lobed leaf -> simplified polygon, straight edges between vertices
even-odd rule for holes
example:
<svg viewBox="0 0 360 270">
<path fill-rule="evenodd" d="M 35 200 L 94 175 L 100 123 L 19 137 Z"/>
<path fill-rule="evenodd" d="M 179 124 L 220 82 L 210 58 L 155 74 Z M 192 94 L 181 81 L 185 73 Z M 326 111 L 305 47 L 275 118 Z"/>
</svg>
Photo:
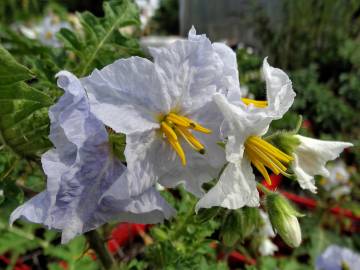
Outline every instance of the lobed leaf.
<svg viewBox="0 0 360 270">
<path fill-rule="evenodd" d="M 39 155 L 51 145 L 47 138 L 49 125 L 48 112 L 48 107 L 52 104 L 52 100 L 49 96 L 22 81 L 32 78 L 31 72 L 24 66 L 18 63 L 4 48 L 0 46 L 0 58 L 2 65 L 0 71 L 0 144 L 10 149 L 15 153 L 22 156 L 30 156 Z"/>
</svg>

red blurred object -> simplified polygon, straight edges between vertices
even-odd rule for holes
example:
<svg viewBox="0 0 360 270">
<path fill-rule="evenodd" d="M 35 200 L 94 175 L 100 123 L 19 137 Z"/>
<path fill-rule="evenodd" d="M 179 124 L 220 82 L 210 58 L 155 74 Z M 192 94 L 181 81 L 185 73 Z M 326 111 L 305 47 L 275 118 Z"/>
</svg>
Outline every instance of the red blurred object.
<svg viewBox="0 0 360 270">
<path fill-rule="evenodd" d="M 122 223 L 121 222 L 111 233 L 111 238 L 108 242 L 108 248 L 111 253 L 115 253 L 119 248 L 125 245 L 130 241 L 136 236 L 145 231 L 149 226 L 149 225 L 140 224 Z"/>
<path fill-rule="evenodd" d="M 65 261 L 60 261 L 59 264 L 59 266 L 65 270 L 69 269 L 68 268 L 68 263 Z"/>
<path fill-rule="evenodd" d="M 265 180 L 262 181 L 262 185 L 264 186 L 268 189 L 272 191 L 276 191 L 282 179 L 282 175 L 280 174 L 278 175 L 272 174 L 270 175 L 271 183 L 272 184 L 268 184 Z"/>
<path fill-rule="evenodd" d="M 310 120 L 304 119 L 302 125 L 303 128 L 307 129 L 311 129 L 312 128 L 312 124 Z"/>
<path fill-rule="evenodd" d="M 12 270 L 31 270 L 31 267 L 21 262 L 23 261 L 19 260 L 18 260 L 15 265 L 14 269 Z M 1 261 L 8 265 L 11 263 L 11 260 L 6 257 L 1 255 L 0 257 L 0 261 Z"/>
<path fill-rule="evenodd" d="M 230 253 L 229 257 L 229 261 L 239 262 L 239 261 L 244 263 L 248 265 L 254 265 L 256 264 L 256 260 L 249 257 L 245 256 L 240 253 L 236 251 L 234 251 Z"/>
</svg>

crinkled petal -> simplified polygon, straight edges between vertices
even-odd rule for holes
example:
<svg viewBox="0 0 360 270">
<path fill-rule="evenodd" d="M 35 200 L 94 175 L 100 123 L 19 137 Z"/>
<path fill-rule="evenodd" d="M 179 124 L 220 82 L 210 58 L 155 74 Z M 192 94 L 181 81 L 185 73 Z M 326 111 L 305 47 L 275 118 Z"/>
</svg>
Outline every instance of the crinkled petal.
<svg viewBox="0 0 360 270">
<path fill-rule="evenodd" d="M 238 106 L 231 104 L 223 95 L 219 94 L 215 94 L 213 98 L 219 109 L 222 113 L 224 115 L 225 121 L 228 127 L 226 130 L 226 134 L 224 134 L 228 139 L 226 146 L 226 157 L 229 162 L 236 162 L 243 157 L 244 147 L 244 143 L 247 138 L 252 135 L 261 135 L 267 130 L 272 119 L 268 117 L 263 113 L 253 113 L 248 111 L 245 106 L 241 104 Z"/>
<path fill-rule="evenodd" d="M 293 154 L 294 160 L 292 166 L 294 172 L 297 178 L 297 180 L 299 184 L 302 189 L 307 189 L 314 193 L 317 193 L 317 188 L 315 184 L 315 180 L 313 175 L 308 174 L 301 166 L 300 163 L 299 158 L 295 153 Z"/>
<path fill-rule="evenodd" d="M 82 83 L 87 91 L 93 113 L 106 125 L 118 132 L 128 134 L 138 132 L 142 132 L 160 127 L 157 121 L 159 114 L 170 110 L 170 97 L 153 63 L 146 59 L 138 57 L 129 57 L 131 58 L 118 60 L 100 70 L 94 70 L 91 75 L 82 79 Z"/>
<path fill-rule="evenodd" d="M 214 187 L 209 190 L 199 201 L 196 206 L 196 210 L 203 208 L 210 208 L 214 206 L 219 206 L 231 209 L 236 209 L 245 206 L 255 207 L 259 206 L 259 194 L 256 187 L 255 175 L 253 173 L 250 163 L 247 159 L 242 159 L 237 164 L 229 163 L 223 172 L 219 180 Z"/>
<path fill-rule="evenodd" d="M 48 177 L 47 190 L 41 193 L 14 211 L 11 216 L 11 223 L 21 217 L 33 222 L 44 224 L 47 228 L 53 228 L 62 231 L 62 242 L 65 243 L 77 235 L 93 229 L 110 220 L 117 220 L 126 221 L 141 220 L 152 223 L 159 222 L 173 214 L 174 210 L 164 201 L 152 186 L 133 197 L 121 198 L 113 198 L 109 201 L 103 196 L 116 181 L 121 178 L 126 168 L 119 160 L 112 155 L 108 141 L 108 137 L 104 126 L 89 110 L 84 91 L 72 99 L 68 99 L 68 106 L 64 106 L 68 95 L 72 95 L 74 85 L 82 86 L 72 74 L 64 73 L 59 75 L 61 79 L 60 85 L 64 87 L 65 95 L 52 112 L 56 117 L 51 118 L 51 126 L 62 131 L 62 135 L 68 139 L 64 140 L 59 136 L 53 136 L 53 140 L 57 148 L 48 151 L 42 158 L 42 163 L 44 171 Z M 76 146 L 75 158 L 70 161 L 64 157 L 62 147 L 67 148 L 68 143 Z M 77 125 L 79 135 L 73 132 L 74 125 Z M 64 112 L 54 113 L 60 106 Z M 130 188 L 124 184 L 123 189 Z"/>
<path fill-rule="evenodd" d="M 296 135 L 300 142 L 300 144 L 295 151 L 294 156 L 294 161 L 292 166 L 295 173 L 298 179 L 300 186 L 304 189 L 308 189 L 312 191 L 312 192 L 316 192 L 316 189 L 314 179 L 314 175 L 321 175 L 325 177 L 329 177 L 329 171 L 325 166 L 328 161 L 336 159 L 344 149 L 353 146 L 351 143 L 334 141 L 326 141 L 314 139 L 306 137 L 300 135 Z"/>
<path fill-rule="evenodd" d="M 152 224 L 161 222 L 165 219 L 169 219 L 174 215 L 176 211 L 169 205 L 155 188 L 152 187 L 139 195 L 127 200 L 119 200 L 115 197 L 109 196 L 104 196 L 101 200 L 101 220 L 114 220 L 122 222 L 126 222 L 148 224 Z"/>
<path fill-rule="evenodd" d="M 272 67 L 267 63 L 267 58 L 265 58 L 263 62 L 263 73 L 266 83 L 266 87 L 268 106 L 266 110 L 268 111 L 268 115 L 274 119 L 280 119 L 289 109 L 293 103 L 296 95 L 293 90 L 291 81 L 285 72 L 280 69 Z"/>
<path fill-rule="evenodd" d="M 316 260 L 315 267 L 316 265 L 316 270 L 340 270 L 344 269 L 342 265 L 346 263 L 347 269 L 356 270 L 360 264 L 360 255 L 349 249 L 335 245 L 330 245 Z"/>
<path fill-rule="evenodd" d="M 161 48 L 150 48 L 150 52 L 154 59 L 157 69 L 166 83 L 168 91 L 171 97 L 172 103 L 172 108 L 179 108 L 182 114 L 189 114 L 211 100 L 211 95 L 225 86 L 222 85 L 222 79 L 225 75 L 224 70 L 224 64 L 208 38 L 204 35 L 196 35 L 194 27 L 189 33 L 188 40 L 179 40 Z"/>
<path fill-rule="evenodd" d="M 238 70 L 236 54 L 231 48 L 226 45 L 222 43 L 214 43 L 213 46 L 217 54 L 218 54 L 224 65 L 223 75 L 221 79 L 221 88 L 217 91 L 225 95 L 230 102 L 240 102 L 241 98 L 244 93 L 241 93 L 241 87 L 240 89 Z"/>
</svg>

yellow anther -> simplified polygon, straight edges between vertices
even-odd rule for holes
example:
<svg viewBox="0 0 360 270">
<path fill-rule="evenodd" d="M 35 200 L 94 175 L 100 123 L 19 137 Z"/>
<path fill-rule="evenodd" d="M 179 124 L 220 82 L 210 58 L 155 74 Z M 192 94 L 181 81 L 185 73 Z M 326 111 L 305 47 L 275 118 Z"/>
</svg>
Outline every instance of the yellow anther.
<svg viewBox="0 0 360 270">
<path fill-rule="evenodd" d="M 246 105 L 250 105 L 251 104 L 258 108 L 266 108 L 268 106 L 268 102 L 266 101 L 260 101 L 247 98 L 243 98 L 241 99 Z"/>
<path fill-rule="evenodd" d="M 186 157 L 184 152 L 179 142 L 172 139 L 169 139 L 168 137 L 168 141 L 173 148 L 176 152 L 180 158 L 183 166 L 187 165 L 186 164 Z"/>
<path fill-rule="evenodd" d="M 170 140 L 170 138 L 175 141 L 179 140 L 178 139 L 176 134 L 172 128 L 165 122 L 161 122 L 161 129 L 167 138 Z"/>
<path fill-rule="evenodd" d="M 203 133 L 210 134 L 211 132 L 212 131 L 208 129 L 195 122 L 190 119 L 186 117 L 182 116 L 172 113 L 170 113 L 166 118 L 167 121 L 170 121 L 175 124 L 179 126 L 184 126 L 182 127 L 190 128 Z"/>
<path fill-rule="evenodd" d="M 180 116 L 173 113 L 171 113 L 167 115 L 166 118 L 167 121 L 170 121 L 177 125 L 185 127 L 190 127 L 192 122 L 191 120 L 185 117 Z"/>
<path fill-rule="evenodd" d="M 202 133 L 209 134 L 213 132 L 211 130 L 204 127 L 196 123 L 193 123 L 194 125 L 190 127 L 194 130 Z"/>
<path fill-rule="evenodd" d="M 186 159 L 185 154 L 178 139 L 179 135 L 195 150 L 201 154 L 205 154 L 205 148 L 199 140 L 194 136 L 190 130 L 198 131 L 206 134 L 211 133 L 211 131 L 188 118 L 183 116 L 178 115 L 174 113 L 169 113 L 167 116 L 159 115 L 158 119 L 160 122 L 160 130 L 165 136 L 171 147 L 175 150 L 177 154 L 180 158 L 183 165 L 186 166 Z"/>
<path fill-rule="evenodd" d="M 248 138 L 258 146 L 264 150 L 270 153 L 275 157 L 280 160 L 287 163 L 293 160 L 293 157 L 288 155 L 283 152 L 266 141 L 256 136 L 252 136 Z"/>
<path fill-rule="evenodd" d="M 190 146 L 200 153 L 203 154 L 205 153 L 205 149 L 204 147 L 197 139 L 192 133 L 185 128 L 180 126 L 179 126 L 175 128 L 177 129 L 176 130 L 190 145 Z"/>
<path fill-rule="evenodd" d="M 245 142 L 245 152 L 247 156 L 251 162 L 263 176 L 268 183 L 271 183 L 266 167 L 270 169 L 273 173 L 278 174 L 280 173 L 288 177 L 290 175 L 286 173 L 287 167 L 284 165 L 288 165 L 293 158 L 259 137 L 255 136 L 250 136 Z"/>
</svg>

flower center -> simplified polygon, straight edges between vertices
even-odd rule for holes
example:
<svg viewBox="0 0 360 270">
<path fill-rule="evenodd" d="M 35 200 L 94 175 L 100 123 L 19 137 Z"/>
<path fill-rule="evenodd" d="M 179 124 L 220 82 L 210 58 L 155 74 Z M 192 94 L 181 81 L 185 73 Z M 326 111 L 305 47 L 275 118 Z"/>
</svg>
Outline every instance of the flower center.
<svg viewBox="0 0 360 270">
<path fill-rule="evenodd" d="M 180 136 L 195 150 L 201 154 L 205 154 L 205 148 L 197 138 L 193 135 L 191 131 L 196 131 L 207 134 L 211 133 L 211 130 L 206 128 L 186 117 L 178 115 L 174 113 L 170 113 L 164 117 L 160 121 L 160 129 L 163 135 L 164 135 L 168 142 L 175 151 L 181 160 L 182 163 L 185 167 L 186 163 L 186 157 L 182 147 L 179 141 Z"/>
<path fill-rule="evenodd" d="M 45 33 L 45 39 L 49 40 L 52 39 L 53 35 L 50 31 L 49 31 Z"/>
<path fill-rule="evenodd" d="M 293 160 L 293 158 L 280 150 L 261 138 L 257 136 L 249 136 L 245 142 L 245 153 L 247 157 L 256 168 L 263 176 L 268 184 L 272 184 L 268 173 L 266 167 L 270 169 L 274 173 L 277 175 L 281 173 L 282 174 L 288 177 L 291 176 L 286 172 L 288 164 Z"/>
<path fill-rule="evenodd" d="M 250 105 L 251 103 L 254 107 L 259 108 L 266 108 L 268 106 L 268 102 L 266 101 L 261 101 L 245 98 L 241 98 L 241 99 L 246 105 Z"/>
</svg>

